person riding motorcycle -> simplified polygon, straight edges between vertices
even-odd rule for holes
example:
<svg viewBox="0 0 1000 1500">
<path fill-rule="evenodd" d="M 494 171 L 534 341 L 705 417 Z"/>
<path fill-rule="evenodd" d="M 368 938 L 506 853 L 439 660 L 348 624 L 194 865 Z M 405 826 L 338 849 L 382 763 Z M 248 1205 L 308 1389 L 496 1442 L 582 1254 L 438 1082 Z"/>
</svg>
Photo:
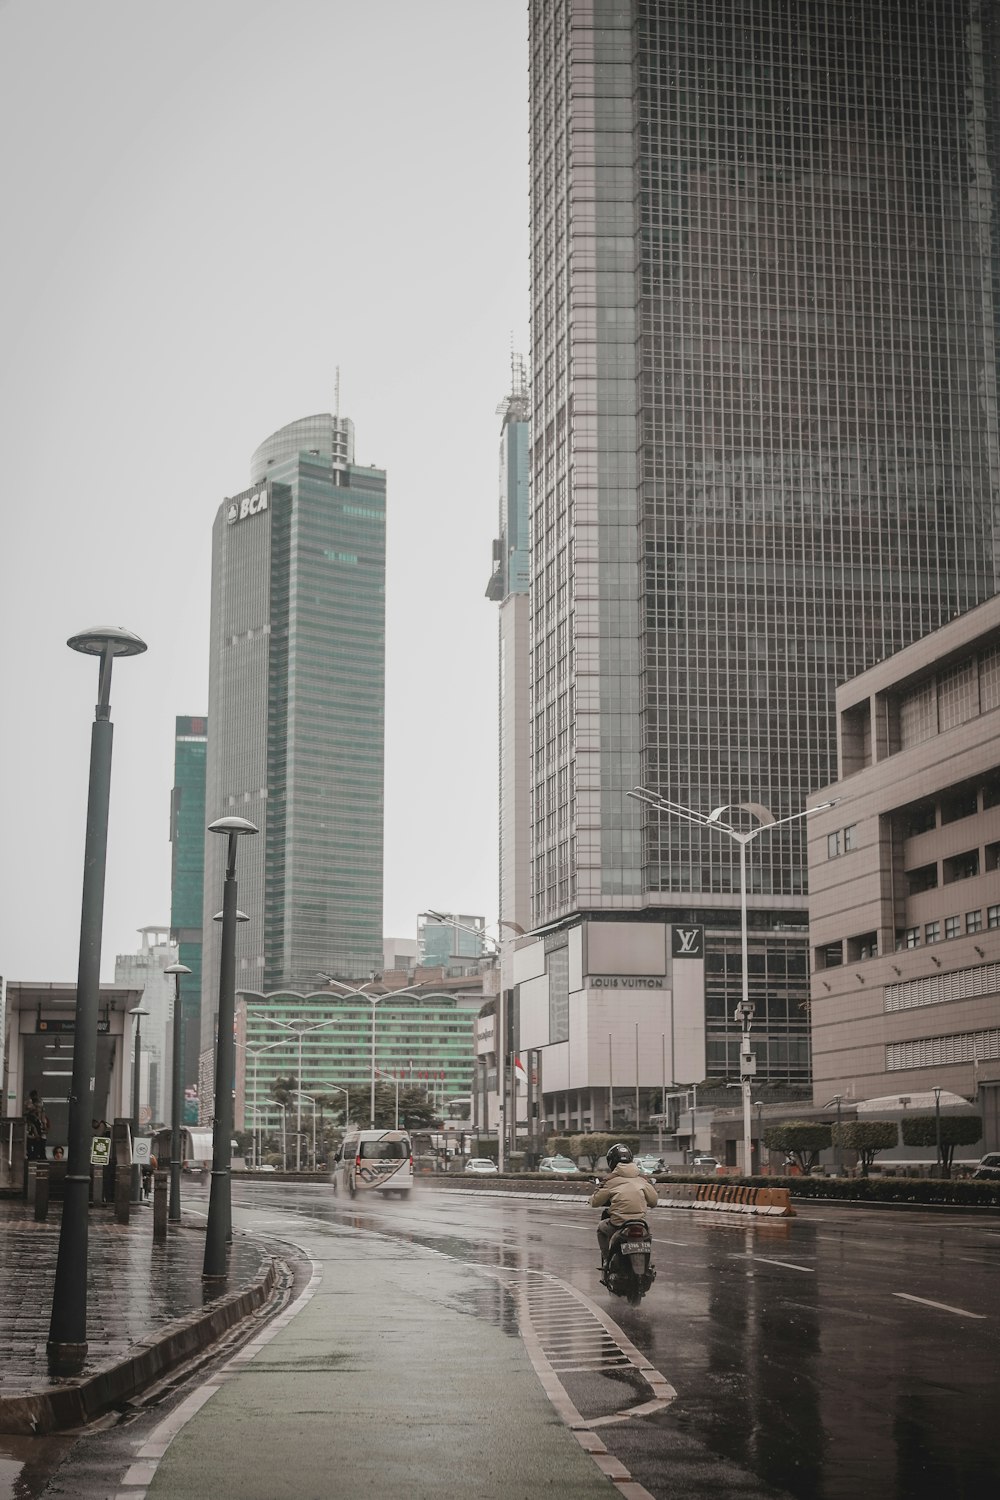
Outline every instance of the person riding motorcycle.
<svg viewBox="0 0 1000 1500">
<path fill-rule="evenodd" d="M 591 1207 L 606 1207 L 597 1229 L 603 1269 L 607 1266 L 609 1241 L 617 1227 L 630 1220 L 644 1219 L 647 1207 L 654 1206 L 658 1200 L 656 1189 L 633 1162 L 633 1154 L 629 1147 L 620 1143 L 612 1146 L 608 1151 L 606 1157 L 610 1173 L 590 1199 Z"/>
</svg>

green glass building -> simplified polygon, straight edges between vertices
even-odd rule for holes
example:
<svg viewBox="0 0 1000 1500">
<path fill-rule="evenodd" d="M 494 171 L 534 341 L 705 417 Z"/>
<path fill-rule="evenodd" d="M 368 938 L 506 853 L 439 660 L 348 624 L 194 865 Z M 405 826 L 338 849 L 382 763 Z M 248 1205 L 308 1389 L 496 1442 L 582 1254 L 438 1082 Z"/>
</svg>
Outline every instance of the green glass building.
<svg viewBox="0 0 1000 1500">
<path fill-rule="evenodd" d="M 452 994 L 431 988 L 425 993 L 395 996 L 390 992 L 378 997 L 375 1005 L 364 994 L 339 997 L 325 991 L 305 995 L 283 991 L 268 994 L 240 991 L 237 1004 L 236 1129 L 274 1128 L 281 1113 L 270 1092 L 275 1078 L 291 1075 L 299 1077 L 304 1095 L 316 1097 L 337 1093 L 340 1110 L 347 1104 L 353 1122 L 368 1125 L 373 1058 L 378 1082 L 425 1090 L 443 1109 L 446 1099 L 470 1094 L 474 1063 L 474 1033 L 477 1011 Z"/>
<path fill-rule="evenodd" d="M 256 824 L 260 836 L 241 839 L 238 859 L 239 907 L 247 916 L 237 935 L 237 985 L 267 992 L 284 988 L 310 989 L 321 972 L 356 980 L 382 968 L 385 502 L 385 471 L 355 465 L 353 423 L 322 413 L 293 422 L 270 436 L 252 456 L 250 488 L 222 502 L 214 524 L 206 821 L 236 814 Z M 226 840 L 206 835 L 205 973 L 218 974 L 220 924 L 211 920 L 222 904 Z M 207 1069 L 213 1049 L 217 999 L 202 1008 L 202 1065 Z"/>
<path fill-rule="evenodd" d="M 171 794 L 170 827 L 171 855 L 171 937 L 178 945 L 178 960 L 192 971 L 181 977 L 181 998 L 184 1028 L 183 1078 L 185 1093 L 185 1123 L 197 1122 L 197 1094 L 202 978 L 202 928 L 204 884 L 205 792 L 207 721 L 205 717 L 178 716 L 175 721 L 174 785 Z"/>
</svg>

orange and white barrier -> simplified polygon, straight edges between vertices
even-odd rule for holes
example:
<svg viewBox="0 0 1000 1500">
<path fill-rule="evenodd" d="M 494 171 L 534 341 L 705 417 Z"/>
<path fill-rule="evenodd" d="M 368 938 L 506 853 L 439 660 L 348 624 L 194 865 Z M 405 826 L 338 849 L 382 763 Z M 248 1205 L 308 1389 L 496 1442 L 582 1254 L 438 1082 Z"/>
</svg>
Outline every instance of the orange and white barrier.
<svg viewBox="0 0 1000 1500">
<path fill-rule="evenodd" d="M 688 1183 L 671 1183 L 662 1181 L 657 1183 L 660 1204 L 671 1207 L 684 1207 L 704 1210 L 787 1217 L 796 1214 L 791 1205 L 789 1188 L 756 1187 L 720 1182 Z"/>
</svg>

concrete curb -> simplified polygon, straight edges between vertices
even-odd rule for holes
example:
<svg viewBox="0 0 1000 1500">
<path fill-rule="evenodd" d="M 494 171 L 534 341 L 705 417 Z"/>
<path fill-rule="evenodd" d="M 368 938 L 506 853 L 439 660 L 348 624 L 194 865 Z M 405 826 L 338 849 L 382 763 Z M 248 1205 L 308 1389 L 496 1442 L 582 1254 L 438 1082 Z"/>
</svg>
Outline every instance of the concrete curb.
<svg viewBox="0 0 1000 1500">
<path fill-rule="evenodd" d="M 36 1435 L 88 1424 L 114 1407 L 133 1398 L 169 1372 L 213 1343 L 242 1320 L 259 1310 L 271 1297 L 278 1282 L 278 1263 L 273 1259 L 251 1284 L 217 1301 L 212 1307 L 177 1320 L 157 1335 L 138 1342 L 132 1355 L 84 1379 L 54 1380 L 49 1388 L 25 1395 L 0 1397 L 0 1435 Z"/>
</svg>

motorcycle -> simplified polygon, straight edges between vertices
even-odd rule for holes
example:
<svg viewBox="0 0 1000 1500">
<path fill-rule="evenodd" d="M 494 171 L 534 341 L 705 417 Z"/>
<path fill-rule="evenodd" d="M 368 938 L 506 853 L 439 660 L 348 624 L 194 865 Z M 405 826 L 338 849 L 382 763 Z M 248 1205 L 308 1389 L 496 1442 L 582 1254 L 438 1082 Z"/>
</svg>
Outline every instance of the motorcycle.
<svg viewBox="0 0 1000 1500">
<path fill-rule="evenodd" d="M 600 1281 L 614 1295 L 624 1297 L 631 1306 L 638 1306 L 655 1279 L 657 1273 L 651 1263 L 652 1243 L 649 1226 L 645 1219 L 632 1219 L 615 1228 L 609 1243 L 607 1260 L 602 1268 Z"/>
</svg>

